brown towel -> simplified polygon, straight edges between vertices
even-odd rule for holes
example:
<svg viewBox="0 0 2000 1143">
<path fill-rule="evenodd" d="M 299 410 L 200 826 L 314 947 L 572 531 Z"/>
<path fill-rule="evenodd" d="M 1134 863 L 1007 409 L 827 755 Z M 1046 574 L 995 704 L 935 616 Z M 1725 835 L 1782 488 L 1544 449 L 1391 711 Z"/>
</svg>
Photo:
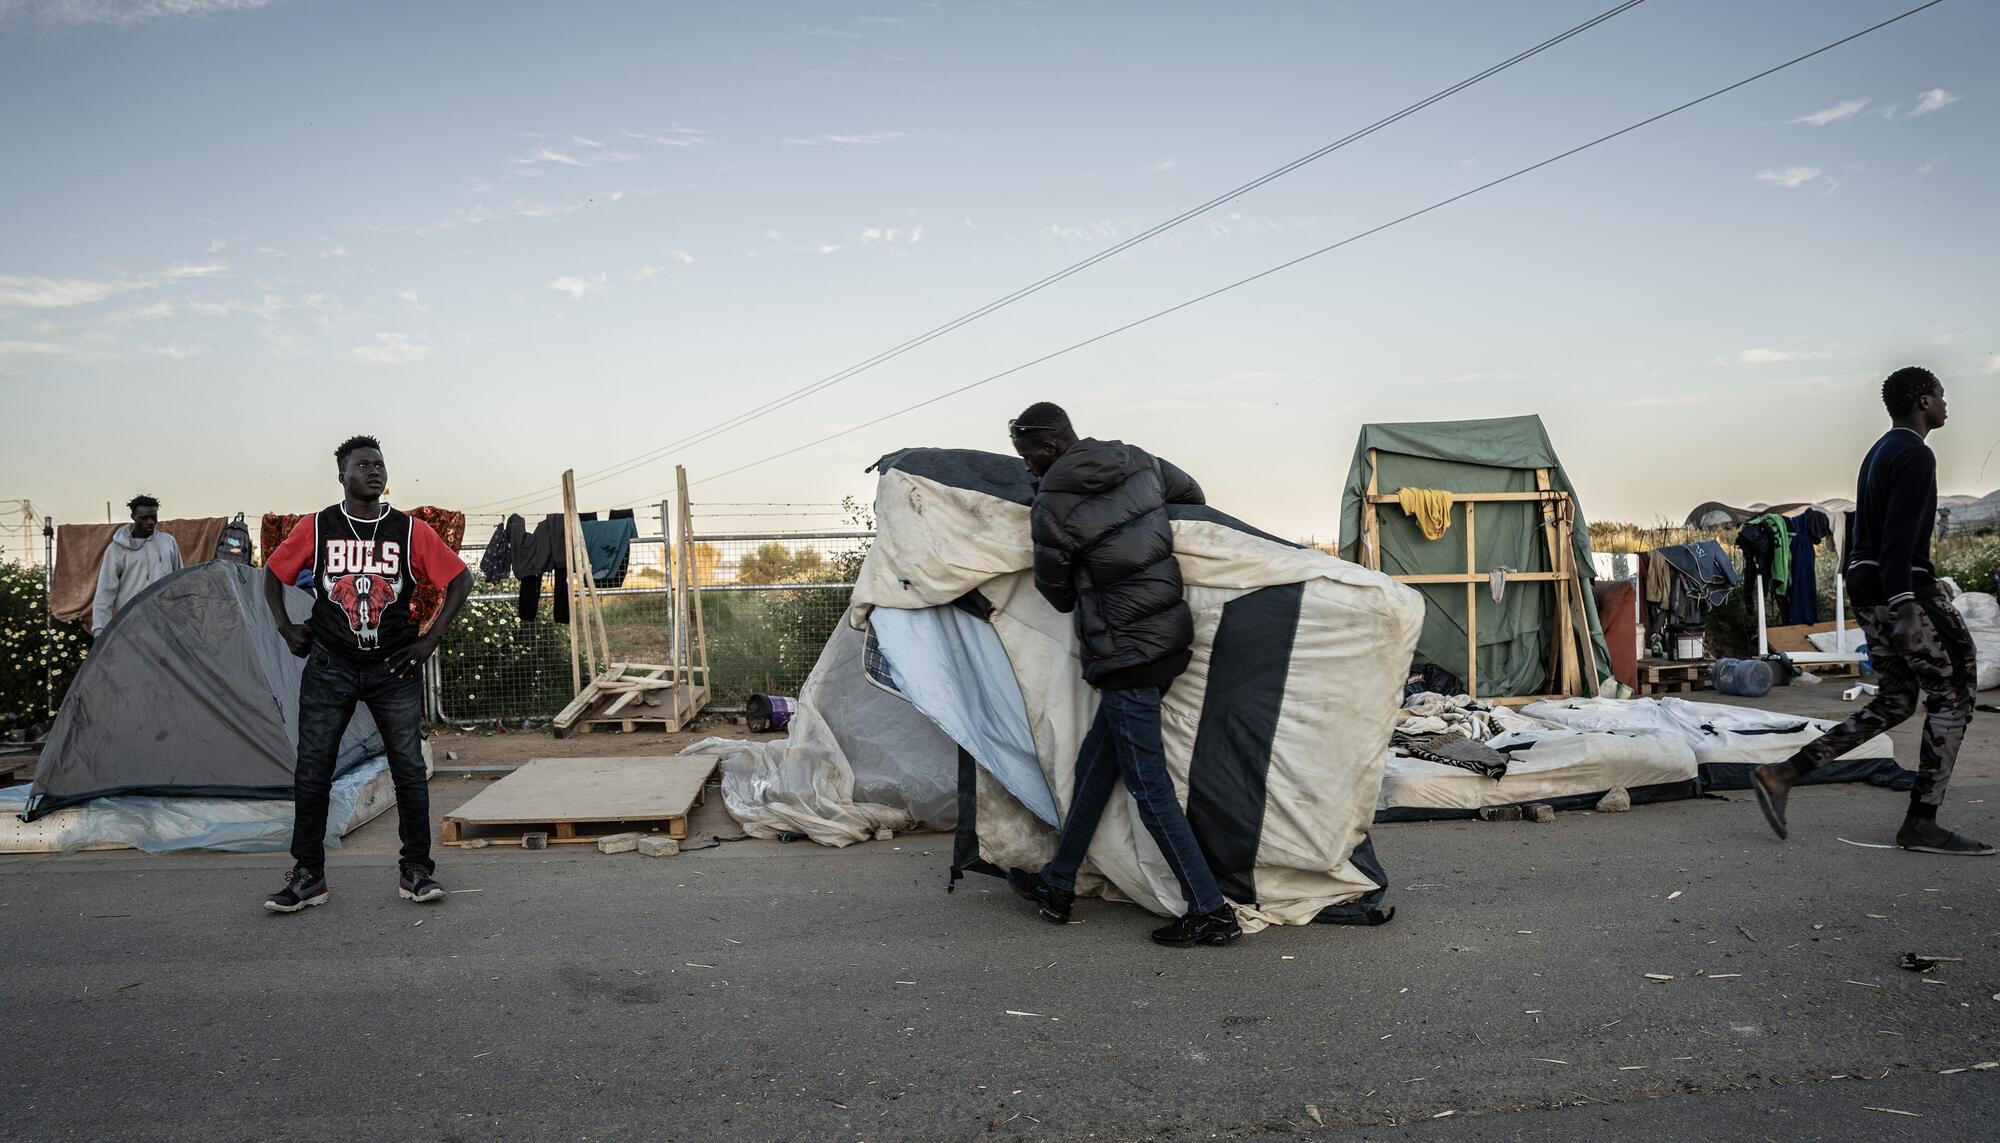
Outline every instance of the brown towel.
<svg viewBox="0 0 2000 1143">
<path fill-rule="evenodd" d="M 57 619 L 65 622 L 90 620 L 99 572 L 105 552 L 117 530 L 127 523 L 106 524 L 62 524 L 57 527 L 56 561 L 50 591 L 50 610 Z M 184 568 L 212 559 L 228 521 L 225 517 L 161 520 L 159 527 L 174 538 L 180 549 Z"/>
</svg>

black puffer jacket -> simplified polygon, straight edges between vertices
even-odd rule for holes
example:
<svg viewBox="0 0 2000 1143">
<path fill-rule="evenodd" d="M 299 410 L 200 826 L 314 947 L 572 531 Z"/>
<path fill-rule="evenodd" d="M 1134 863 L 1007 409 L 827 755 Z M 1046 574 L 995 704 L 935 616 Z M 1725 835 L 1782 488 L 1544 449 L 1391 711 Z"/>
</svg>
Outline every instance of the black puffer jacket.
<svg viewBox="0 0 2000 1143">
<path fill-rule="evenodd" d="M 1103 689 L 1166 685 L 1188 665 L 1193 637 L 1193 619 L 1186 604 L 1166 504 L 1204 504 L 1201 488 L 1186 473 L 1138 448 L 1118 442 L 1085 439 L 1064 454 L 1041 480 L 1031 510 L 1036 587 L 1057 610 L 1073 614 L 1082 649 L 1084 679 Z"/>
</svg>

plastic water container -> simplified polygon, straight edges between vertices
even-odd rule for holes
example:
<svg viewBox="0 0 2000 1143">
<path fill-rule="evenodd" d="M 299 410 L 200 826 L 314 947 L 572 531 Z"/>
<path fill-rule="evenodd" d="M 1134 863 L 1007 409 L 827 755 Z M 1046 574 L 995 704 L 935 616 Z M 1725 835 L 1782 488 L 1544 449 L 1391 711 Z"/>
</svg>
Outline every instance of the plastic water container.
<svg viewBox="0 0 2000 1143">
<path fill-rule="evenodd" d="M 1727 695 L 1755 698 L 1767 695 L 1775 683 L 1772 664 L 1761 660 L 1721 659 L 1714 664 L 1711 675 L 1715 690 Z"/>
</svg>

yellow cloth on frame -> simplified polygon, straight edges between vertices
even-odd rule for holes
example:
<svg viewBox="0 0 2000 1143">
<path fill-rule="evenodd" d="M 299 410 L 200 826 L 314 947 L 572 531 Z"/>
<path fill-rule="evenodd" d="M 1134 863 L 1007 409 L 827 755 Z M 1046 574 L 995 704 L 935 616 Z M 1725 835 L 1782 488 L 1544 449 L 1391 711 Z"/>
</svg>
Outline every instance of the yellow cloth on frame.
<svg viewBox="0 0 2000 1143">
<path fill-rule="evenodd" d="M 1405 487 L 1399 490 L 1398 495 L 1403 512 L 1415 518 L 1426 540 L 1437 541 L 1445 535 L 1450 526 L 1453 501 L 1452 493 L 1444 490 Z"/>
</svg>

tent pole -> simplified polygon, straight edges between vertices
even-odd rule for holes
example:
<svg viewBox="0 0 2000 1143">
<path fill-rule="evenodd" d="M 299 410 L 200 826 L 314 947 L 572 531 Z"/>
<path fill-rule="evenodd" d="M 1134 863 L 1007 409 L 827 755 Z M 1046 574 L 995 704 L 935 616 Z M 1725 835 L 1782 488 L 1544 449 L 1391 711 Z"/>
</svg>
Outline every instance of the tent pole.
<svg viewBox="0 0 2000 1143">
<path fill-rule="evenodd" d="M 695 646 L 690 652 L 698 651 L 703 690 L 707 691 L 711 686 L 701 591 L 698 582 L 692 593 Z M 685 466 L 676 466 L 677 493 L 684 533 L 690 540 L 693 534 L 691 509 Z M 700 707 L 695 701 L 696 695 L 690 692 L 690 717 Z"/>
<path fill-rule="evenodd" d="M 1755 578 L 1758 627 L 1758 653 L 1760 658 L 1769 654 L 1764 578 L 1761 574 Z"/>
</svg>

